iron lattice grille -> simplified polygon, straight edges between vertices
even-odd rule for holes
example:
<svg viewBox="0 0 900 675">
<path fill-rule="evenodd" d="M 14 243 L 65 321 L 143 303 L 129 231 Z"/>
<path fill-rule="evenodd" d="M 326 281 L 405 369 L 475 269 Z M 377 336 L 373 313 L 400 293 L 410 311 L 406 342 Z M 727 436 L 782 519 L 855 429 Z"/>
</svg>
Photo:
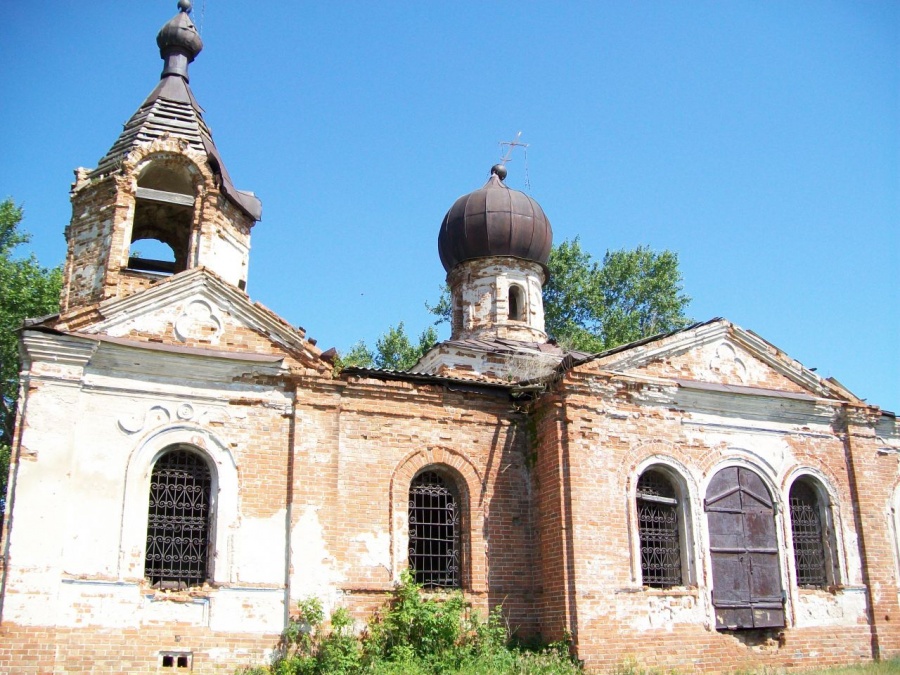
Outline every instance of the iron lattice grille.
<svg viewBox="0 0 900 675">
<path fill-rule="evenodd" d="M 205 461 L 194 453 L 184 450 L 176 450 L 165 453 L 156 463 L 151 475 L 145 566 L 145 575 L 153 585 L 169 588 L 181 588 L 202 584 L 207 578 L 208 545 L 210 512 L 210 471 Z"/>
<path fill-rule="evenodd" d="M 793 536 L 794 554 L 798 586 L 825 587 L 827 583 L 823 533 L 818 498 L 814 489 L 805 483 L 799 482 L 791 488 L 790 498 L 791 521 Z"/>
<path fill-rule="evenodd" d="M 661 587 L 673 586 L 682 584 L 681 556 L 678 517 L 678 504 L 675 492 L 670 482 L 658 472 L 648 471 L 641 475 L 637 488 L 637 505 L 640 540 L 642 577 L 644 586 Z"/>
<path fill-rule="evenodd" d="M 409 498 L 409 563 L 414 572 L 416 582 L 428 587 L 460 587 L 459 524 L 459 513 L 457 499 L 444 478 L 435 471 L 425 471 L 417 476 L 411 484 Z"/>
</svg>

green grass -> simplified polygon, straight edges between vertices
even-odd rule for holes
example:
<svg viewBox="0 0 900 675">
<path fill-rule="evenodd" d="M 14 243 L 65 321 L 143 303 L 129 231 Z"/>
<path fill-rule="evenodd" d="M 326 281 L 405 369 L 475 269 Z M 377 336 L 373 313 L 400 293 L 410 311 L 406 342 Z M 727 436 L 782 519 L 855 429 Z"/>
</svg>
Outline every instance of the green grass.
<svg viewBox="0 0 900 675">
<path fill-rule="evenodd" d="M 874 662 L 824 669 L 814 669 L 802 671 L 805 675 L 895 675 L 900 674 L 900 659 L 885 660 L 887 661 Z"/>
<path fill-rule="evenodd" d="M 868 662 L 844 666 L 826 668 L 790 669 L 773 667 L 751 668 L 746 669 L 738 668 L 731 672 L 735 675 L 878 675 L 900 675 L 900 658 L 876 662 Z M 668 670 L 642 667 L 632 660 L 628 660 L 611 671 L 611 675 L 679 675 L 679 671 L 675 669 Z"/>
</svg>

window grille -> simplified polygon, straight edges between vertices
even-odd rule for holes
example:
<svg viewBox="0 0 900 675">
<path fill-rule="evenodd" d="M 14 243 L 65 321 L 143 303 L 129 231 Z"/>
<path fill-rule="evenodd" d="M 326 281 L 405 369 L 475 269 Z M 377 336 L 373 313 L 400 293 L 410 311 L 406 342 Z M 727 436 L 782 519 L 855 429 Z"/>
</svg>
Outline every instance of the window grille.
<svg viewBox="0 0 900 675">
<path fill-rule="evenodd" d="M 460 587 L 460 559 L 459 550 L 460 530 L 458 501 L 448 480 L 435 471 L 425 471 L 416 476 L 411 485 L 409 496 L 409 563 L 414 572 L 416 582 L 428 587 Z"/>
<path fill-rule="evenodd" d="M 145 566 L 145 575 L 154 586 L 165 588 L 184 588 L 201 584 L 207 579 L 211 476 L 209 468 L 203 458 L 187 450 L 180 449 L 167 452 L 159 458 L 152 471 L 150 491 Z"/>
<path fill-rule="evenodd" d="M 823 587 L 827 586 L 826 559 L 819 501 L 815 490 L 805 482 L 799 481 L 792 486 L 790 493 L 790 507 L 793 538 L 794 554 L 798 586 Z"/>
<path fill-rule="evenodd" d="M 678 503 L 675 491 L 670 481 L 658 471 L 646 471 L 639 479 L 637 489 L 637 505 L 640 540 L 642 577 L 644 586 L 659 587 L 668 587 L 682 584 L 681 555 L 678 515 Z"/>
</svg>

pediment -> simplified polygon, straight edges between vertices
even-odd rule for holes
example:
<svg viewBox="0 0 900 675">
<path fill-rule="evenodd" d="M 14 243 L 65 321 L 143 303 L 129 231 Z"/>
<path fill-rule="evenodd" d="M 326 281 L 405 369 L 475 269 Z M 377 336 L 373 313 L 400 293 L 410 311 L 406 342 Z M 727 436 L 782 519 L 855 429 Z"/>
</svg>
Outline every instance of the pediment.
<svg viewBox="0 0 900 675">
<path fill-rule="evenodd" d="M 95 335 L 138 343 L 143 342 L 188 348 L 266 355 L 282 354 L 317 370 L 328 370 L 329 366 L 321 357 L 321 351 L 305 338 L 303 333 L 260 304 L 251 302 L 246 295 L 204 268 L 198 268 L 170 278 L 148 289 L 124 298 L 107 301 L 97 307 L 93 318 L 88 324 L 75 327 L 77 334 L 84 336 Z M 66 331 L 65 316 L 57 326 Z"/>
<path fill-rule="evenodd" d="M 767 390 L 825 398 L 858 401 L 856 397 L 840 385 L 820 377 L 762 338 L 723 319 L 716 319 L 659 338 L 637 342 L 597 356 L 591 362 L 593 368 L 634 376 L 675 381 L 680 384 L 693 383 L 731 387 L 735 390 Z"/>
</svg>

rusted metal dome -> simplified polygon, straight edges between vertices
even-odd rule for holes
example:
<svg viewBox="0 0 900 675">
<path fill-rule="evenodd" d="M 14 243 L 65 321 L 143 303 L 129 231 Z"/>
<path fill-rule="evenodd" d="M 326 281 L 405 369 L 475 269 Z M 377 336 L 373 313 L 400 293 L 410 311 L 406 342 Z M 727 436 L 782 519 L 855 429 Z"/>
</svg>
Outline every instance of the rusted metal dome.
<svg viewBox="0 0 900 675">
<path fill-rule="evenodd" d="M 160 50 L 160 55 L 165 61 L 173 54 L 180 54 L 186 59 L 187 63 L 191 63 L 203 48 L 202 40 L 190 18 L 191 4 L 189 0 L 180 0 L 178 4 L 179 13 L 175 16 L 161 28 L 157 36 L 157 44 Z"/>
<path fill-rule="evenodd" d="M 526 194 L 509 188 L 502 182 L 506 175 L 506 167 L 497 164 L 491 171 L 491 177 L 483 187 L 457 199 L 443 219 L 438 240 L 439 252 L 442 264 L 447 272 L 463 261 L 492 256 L 511 256 L 536 262 L 546 267 L 552 243 L 552 229 L 549 221 L 538 203 Z"/>
</svg>

